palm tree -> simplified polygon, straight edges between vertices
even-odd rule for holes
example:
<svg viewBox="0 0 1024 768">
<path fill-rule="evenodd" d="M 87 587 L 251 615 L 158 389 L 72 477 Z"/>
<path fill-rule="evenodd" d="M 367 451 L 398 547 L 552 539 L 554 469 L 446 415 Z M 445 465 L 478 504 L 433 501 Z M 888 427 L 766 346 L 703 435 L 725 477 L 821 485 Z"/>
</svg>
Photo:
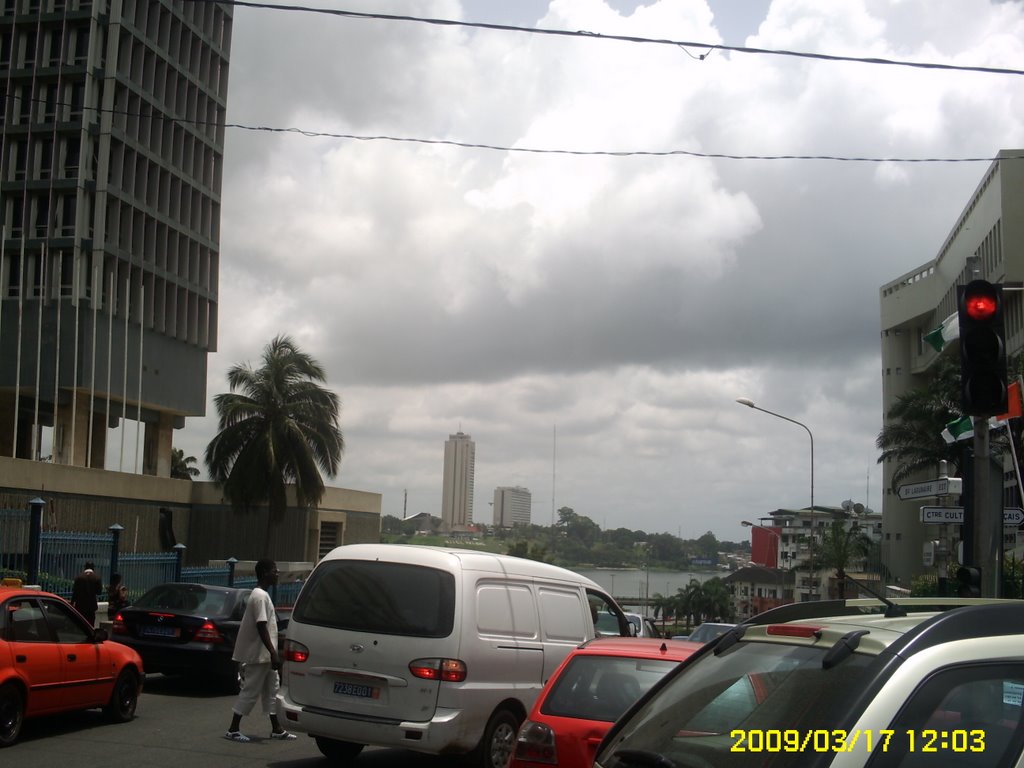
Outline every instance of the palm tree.
<svg viewBox="0 0 1024 768">
<path fill-rule="evenodd" d="M 324 370 L 316 360 L 300 350 L 289 336 L 276 336 L 264 349 L 261 367 L 254 369 L 247 364 L 234 366 L 227 372 L 230 392 L 217 395 L 213 400 L 219 415 L 219 432 L 207 447 L 205 458 L 212 479 L 222 485 L 226 496 L 236 509 L 246 510 L 266 502 L 270 513 L 263 550 L 268 557 L 273 529 L 282 522 L 287 506 L 286 490 L 289 484 L 294 484 L 297 505 L 314 507 L 323 496 L 324 486 L 321 471 L 332 477 L 337 474 L 345 444 L 339 426 L 340 401 L 337 394 L 319 385 L 325 381 Z"/>
<path fill-rule="evenodd" d="M 185 457 L 182 449 L 172 447 L 170 477 L 177 479 L 185 479 L 190 480 L 200 474 L 200 470 L 197 467 L 193 466 L 197 461 L 196 457 L 192 456 Z"/>
<path fill-rule="evenodd" d="M 706 614 L 704 619 L 711 620 L 732 621 L 735 615 L 735 610 L 731 592 L 728 585 L 720 578 L 716 576 L 708 580 L 704 585 Z"/>
<path fill-rule="evenodd" d="M 852 563 L 864 560 L 870 551 L 873 543 L 871 539 L 855 522 L 849 526 L 839 519 L 833 521 L 826 528 L 819 542 L 813 542 L 815 562 L 823 569 L 835 569 L 837 579 L 838 599 L 845 599 L 845 590 L 846 570 Z"/>
<path fill-rule="evenodd" d="M 660 615 L 662 628 L 663 630 L 671 612 L 674 612 L 677 604 L 677 599 L 671 596 L 666 597 L 656 591 L 651 597 L 651 605 L 653 612 L 653 617 L 656 622 Z"/>
<path fill-rule="evenodd" d="M 949 476 L 958 476 L 963 451 L 959 444 L 947 444 L 941 434 L 947 423 L 961 418 L 959 362 L 955 355 L 944 355 L 936 362 L 932 375 L 924 386 L 910 391 L 899 397 L 887 414 L 887 420 L 876 440 L 876 447 L 882 450 L 877 462 L 895 461 L 897 465 L 892 477 L 892 485 L 894 489 L 905 480 L 920 472 L 935 469 L 941 460 L 947 461 Z"/>
</svg>

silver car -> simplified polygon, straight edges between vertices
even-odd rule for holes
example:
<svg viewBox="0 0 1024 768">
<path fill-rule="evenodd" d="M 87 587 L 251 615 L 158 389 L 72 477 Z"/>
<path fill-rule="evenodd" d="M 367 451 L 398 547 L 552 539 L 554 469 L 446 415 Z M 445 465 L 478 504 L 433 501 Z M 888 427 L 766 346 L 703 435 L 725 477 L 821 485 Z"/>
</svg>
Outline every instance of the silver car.
<svg viewBox="0 0 1024 768">
<path fill-rule="evenodd" d="M 803 603 L 776 608 L 734 628 L 675 669 L 617 722 L 598 750 L 594 768 L 728 768 L 746 766 L 864 768 L 952 766 L 984 768 L 1022 766 L 1024 748 L 1024 601 L 925 598 L 900 600 L 865 599 Z"/>
</svg>

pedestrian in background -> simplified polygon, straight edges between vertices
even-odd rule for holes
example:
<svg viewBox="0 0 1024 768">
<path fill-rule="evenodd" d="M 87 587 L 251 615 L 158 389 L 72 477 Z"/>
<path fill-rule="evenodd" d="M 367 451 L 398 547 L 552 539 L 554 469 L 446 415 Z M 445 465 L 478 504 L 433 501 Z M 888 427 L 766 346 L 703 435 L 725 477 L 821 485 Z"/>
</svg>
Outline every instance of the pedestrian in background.
<svg viewBox="0 0 1024 768">
<path fill-rule="evenodd" d="M 83 571 L 74 579 L 72 591 L 71 603 L 88 622 L 91 626 L 95 627 L 98 604 L 98 598 L 103 589 L 102 581 L 96 572 L 92 562 L 85 562 Z"/>
<path fill-rule="evenodd" d="M 128 594 L 126 585 L 122 581 L 122 577 L 118 572 L 111 575 L 107 591 L 107 618 L 112 621 L 116 616 L 118 611 L 128 604 Z"/>
<path fill-rule="evenodd" d="M 240 731 L 240 720 L 252 711 L 257 701 L 261 703 L 264 713 L 269 714 L 272 730 L 269 738 L 279 740 L 293 740 L 298 737 L 282 728 L 277 717 L 277 695 L 280 684 L 279 673 L 281 662 L 277 647 L 278 631 L 276 613 L 268 589 L 277 583 L 279 574 L 276 563 L 268 558 L 256 562 L 255 569 L 258 585 L 249 596 L 236 639 L 233 660 L 243 665 L 242 686 L 233 708 L 233 717 L 225 738 L 239 742 L 248 742 L 252 739 Z"/>
</svg>

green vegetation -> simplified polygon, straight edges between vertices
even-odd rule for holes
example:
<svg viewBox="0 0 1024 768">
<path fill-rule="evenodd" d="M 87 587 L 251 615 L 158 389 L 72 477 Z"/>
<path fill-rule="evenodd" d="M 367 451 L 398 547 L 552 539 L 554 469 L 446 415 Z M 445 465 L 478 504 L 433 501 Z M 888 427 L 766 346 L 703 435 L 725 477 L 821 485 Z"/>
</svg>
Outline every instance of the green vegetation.
<svg viewBox="0 0 1024 768">
<path fill-rule="evenodd" d="M 667 533 L 647 533 L 643 531 L 620 528 L 605 531 L 588 517 L 579 514 L 569 507 L 558 509 L 558 520 L 554 526 L 518 525 L 510 529 L 479 526 L 480 532 L 473 536 L 449 536 L 438 532 L 439 520 L 432 517 L 425 525 L 421 518 L 402 520 L 393 516 L 383 516 L 382 521 L 382 542 L 413 543 L 440 546 L 456 544 L 464 547 L 534 559 L 568 567 L 650 568 L 679 571 L 716 567 L 721 553 L 749 552 L 749 543 L 720 542 L 711 531 L 693 540 L 684 540 Z"/>
<path fill-rule="evenodd" d="M 277 336 L 264 349 L 261 367 L 254 369 L 247 364 L 234 366 L 227 372 L 230 392 L 217 395 L 213 400 L 219 416 L 219 432 L 207 447 L 205 457 L 212 479 L 221 484 L 225 495 L 236 509 L 245 510 L 266 503 L 270 513 L 263 549 L 264 555 L 269 555 L 274 529 L 282 522 L 287 506 L 287 488 L 293 486 L 298 507 L 314 506 L 320 502 L 325 488 L 321 471 L 332 477 L 337 474 L 344 446 L 343 437 L 339 427 L 339 398 L 334 392 L 322 386 L 326 376 L 320 364 L 303 351 L 287 336 Z"/>
</svg>

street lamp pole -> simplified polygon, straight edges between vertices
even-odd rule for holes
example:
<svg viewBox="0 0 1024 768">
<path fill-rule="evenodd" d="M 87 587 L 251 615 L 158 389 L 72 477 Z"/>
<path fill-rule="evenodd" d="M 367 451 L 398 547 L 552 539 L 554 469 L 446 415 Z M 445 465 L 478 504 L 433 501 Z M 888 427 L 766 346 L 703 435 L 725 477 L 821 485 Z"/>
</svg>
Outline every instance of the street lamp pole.
<svg viewBox="0 0 1024 768">
<path fill-rule="evenodd" d="M 814 535 L 815 531 L 814 506 L 814 441 L 812 432 L 806 424 L 778 413 L 768 410 L 756 405 L 754 401 L 748 398 L 743 397 L 735 399 L 737 403 L 768 414 L 801 427 L 807 432 L 810 440 L 810 499 L 811 533 L 810 563 L 811 571 L 811 580 L 810 595 L 814 596 L 814 546 L 815 540 Z"/>
</svg>

